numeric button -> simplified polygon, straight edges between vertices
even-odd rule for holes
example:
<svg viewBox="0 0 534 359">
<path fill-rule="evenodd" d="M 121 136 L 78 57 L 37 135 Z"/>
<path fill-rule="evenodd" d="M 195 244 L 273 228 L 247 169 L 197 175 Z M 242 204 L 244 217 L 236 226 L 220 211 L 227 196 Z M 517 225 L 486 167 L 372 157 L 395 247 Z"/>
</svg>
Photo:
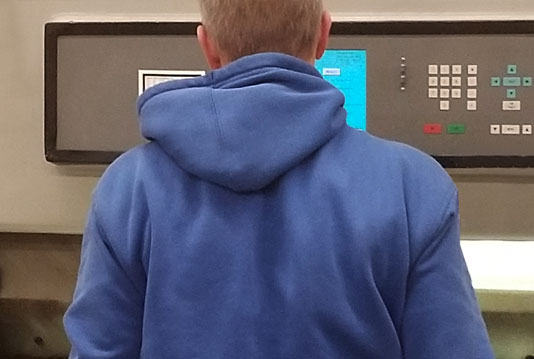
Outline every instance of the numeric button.
<svg viewBox="0 0 534 359">
<path fill-rule="evenodd" d="M 431 75 L 437 75 L 438 73 L 438 65 L 432 65 L 432 64 L 428 66 L 428 74 Z"/>
<path fill-rule="evenodd" d="M 467 104 L 467 110 L 470 111 L 477 111 L 477 101 L 468 101 Z"/>
<path fill-rule="evenodd" d="M 438 98 L 439 92 L 438 94 L 438 89 L 436 88 L 432 88 L 428 90 L 428 97 L 431 98 Z"/>
<path fill-rule="evenodd" d="M 478 65 L 468 65 L 468 75 L 477 75 L 478 73 Z"/>
<path fill-rule="evenodd" d="M 477 78 L 478 77 L 469 77 L 468 80 L 468 86 L 471 87 L 476 87 L 478 83 Z"/>
<path fill-rule="evenodd" d="M 438 86 L 439 82 L 438 81 L 438 77 L 429 77 L 428 79 L 428 83 L 429 87 L 434 87 Z"/>
</svg>

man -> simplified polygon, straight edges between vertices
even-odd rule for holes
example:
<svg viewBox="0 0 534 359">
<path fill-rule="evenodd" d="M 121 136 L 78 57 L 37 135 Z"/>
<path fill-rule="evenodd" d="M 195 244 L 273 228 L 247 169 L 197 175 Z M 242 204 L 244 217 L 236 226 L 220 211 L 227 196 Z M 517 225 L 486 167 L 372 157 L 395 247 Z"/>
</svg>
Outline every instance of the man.
<svg viewBox="0 0 534 359">
<path fill-rule="evenodd" d="M 456 189 L 446 173 L 429 157 L 405 145 L 389 142 L 347 127 L 343 94 L 327 83 L 312 66 L 326 48 L 331 21 L 320 0 L 201 0 L 203 23 L 197 36 L 209 65 L 215 70 L 206 77 L 169 83 L 152 88 L 139 99 L 138 107 L 143 135 L 152 141 L 125 154 L 109 168 L 96 188 L 84 238 L 81 267 L 74 300 L 65 317 L 66 330 L 73 346 L 71 358 L 208 358 L 383 358 L 436 359 L 493 357 L 460 247 Z"/>
</svg>

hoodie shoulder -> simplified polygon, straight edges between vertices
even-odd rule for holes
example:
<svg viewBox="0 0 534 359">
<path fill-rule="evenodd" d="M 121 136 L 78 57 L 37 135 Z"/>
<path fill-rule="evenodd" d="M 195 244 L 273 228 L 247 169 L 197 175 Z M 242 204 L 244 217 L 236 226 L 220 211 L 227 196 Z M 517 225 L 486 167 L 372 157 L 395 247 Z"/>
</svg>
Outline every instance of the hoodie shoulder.
<svg viewBox="0 0 534 359">
<path fill-rule="evenodd" d="M 403 182 L 405 191 L 409 192 L 416 191 L 422 197 L 425 193 L 450 197 L 456 190 L 454 183 L 446 171 L 434 158 L 418 149 L 406 144 L 377 137 L 365 132 L 349 129 L 347 135 L 348 141 L 351 145 L 360 147 L 360 153 L 372 165 L 386 169 L 391 176 L 398 176 Z"/>
<path fill-rule="evenodd" d="M 406 211 L 406 215 L 411 235 L 411 256 L 412 260 L 418 257 L 425 249 L 435 244 L 439 239 L 438 235 L 444 227 L 456 225 L 458 220 L 458 199 L 457 188 L 448 174 L 438 162 L 430 156 L 417 149 L 405 144 L 391 141 L 382 140 L 374 138 L 377 146 L 384 146 L 388 157 L 397 163 L 395 167 L 402 179 L 402 187 Z M 450 239 L 459 242 L 459 237 Z"/>
<path fill-rule="evenodd" d="M 150 226 L 150 217 L 147 194 L 147 174 L 154 170 L 152 158 L 157 158 L 150 153 L 159 150 L 151 144 L 145 144 L 128 151 L 115 160 L 107 169 L 100 180 L 93 194 L 93 210 L 102 229 L 112 247 L 120 248 L 125 242 L 137 247 L 145 238 Z"/>
<path fill-rule="evenodd" d="M 142 169 L 144 163 L 146 163 L 146 152 L 150 150 L 148 145 L 141 145 L 130 150 L 121 155 L 108 166 L 98 183 L 93 196 L 98 203 L 102 201 L 107 202 L 111 199 L 117 199 L 123 196 L 135 186 L 141 184 L 144 169 Z"/>
<path fill-rule="evenodd" d="M 415 253 L 432 241 L 436 232 L 453 216 L 457 216 L 455 203 L 457 195 L 457 189 L 451 178 L 438 162 L 423 152 L 408 145 L 379 138 L 368 133 L 348 128 L 334 142 L 324 157 L 323 163 L 337 161 L 336 167 L 328 166 L 330 170 L 342 176 L 346 177 L 345 182 L 351 184 L 358 193 L 364 193 L 366 198 L 387 208 L 397 208 L 396 216 L 400 216 L 405 218 L 409 227 L 412 249 Z M 447 213 L 450 208 L 454 209 L 455 213 Z"/>
</svg>

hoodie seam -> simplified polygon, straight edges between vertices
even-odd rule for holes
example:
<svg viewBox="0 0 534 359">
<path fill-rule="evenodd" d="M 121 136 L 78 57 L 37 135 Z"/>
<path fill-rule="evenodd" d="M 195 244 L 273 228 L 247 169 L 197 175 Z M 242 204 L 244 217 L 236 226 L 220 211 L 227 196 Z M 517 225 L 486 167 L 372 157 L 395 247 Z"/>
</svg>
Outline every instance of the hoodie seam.
<svg viewBox="0 0 534 359">
<path fill-rule="evenodd" d="M 215 103 L 213 92 L 215 91 L 211 88 L 209 92 L 210 94 L 211 105 L 215 120 L 216 130 L 217 128 L 217 133 L 219 138 L 219 142 L 223 145 L 225 141 L 224 135 L 222 130 L 222 126 L 221 126 L 218 112 Z"/>
</svg>

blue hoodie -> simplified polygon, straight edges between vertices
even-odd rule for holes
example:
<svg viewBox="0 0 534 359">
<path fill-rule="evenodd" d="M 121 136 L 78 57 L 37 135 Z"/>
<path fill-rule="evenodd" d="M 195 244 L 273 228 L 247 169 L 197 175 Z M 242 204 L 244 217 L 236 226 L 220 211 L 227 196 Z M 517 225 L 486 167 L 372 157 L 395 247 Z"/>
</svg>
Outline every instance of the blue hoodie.
<svg viewBox="0 0 534 359">
<path fill-rule="evenodd" d="M 110 166 L 96 188 L 84 237 L 79 277 L 73 303 L 65 316 L 65 328 L 72 343 L 72 358 L 126 359 L 351 358 L 463 359 L 494 358 L 460 248 L 456 188 L 438 164 L 417 150 L 346 127 L 343 94 L 327 83 L 313 67 L 298 59 L 279 54 L 258 54 L 239 60 L 204 77 L 168 83 L 149 89 L 138 101 L 142 133 L 150 142 L 126 153 Z"/>
</svg>

